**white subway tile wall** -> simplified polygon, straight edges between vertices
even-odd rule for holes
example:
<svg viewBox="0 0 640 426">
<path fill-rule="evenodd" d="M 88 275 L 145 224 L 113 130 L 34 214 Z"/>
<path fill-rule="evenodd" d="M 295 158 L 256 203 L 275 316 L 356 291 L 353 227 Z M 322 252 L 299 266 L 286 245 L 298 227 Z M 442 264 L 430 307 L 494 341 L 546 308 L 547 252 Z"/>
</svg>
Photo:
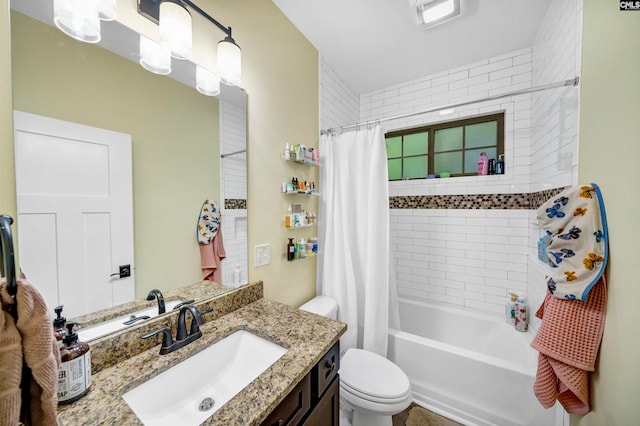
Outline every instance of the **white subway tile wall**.
<svg viewBox="0 0 640 426">
<path fill-rule="evenodd" d="M 334 128 L 355 123 L 359 121 L 359 106 L 360 98 L 358 93 L 332 69 L 330 65 L 326 63 L 320 54 L 319 61 L 320 70 L 319 74 L 320 82 L 319 81 L 320 114 L 319 121 L 321 129 Z"/>
<path fill-rule="evenodd" d="M 568 87 L 532 94 L 531 189 L 535 191 L 579 184 L 577 177 L 578 171 L 579 99 L 580 91 L 572 87 Z M 537 33 L 533 47 L 533 85 L 544 84 L 572 78 L 581 74 L 582 24 L 583 0 L 553 0 L 550 5 L 544 20 Z M 534 332 L 538 330 L 540 321 L 532 315 L 543 300 L 546 292 L 545 282 L 546 266 L 537 259 L 537 241 L 542 234 L 535 221 L 536 213 L 531 211 L 529 231 L 529 261 L 527 293 L 532 310 L 531 328 Z"/>
<path fill-rule="evenodd" d="M 539 234 L 533 210 L 391 209 L 392 248 L 400 294 L 466 307 L 503 314 L 508 292 L 529 296 L 531 317 L 545 295 L 544 265 L 537 260 L 537 241 Z M 352 105 L 353 91 L 341 89 L 346 85 L 329 65 L 321 60 L 321 129 L 391 117 L 572 78 L 580 73 L 582 0 L 553 0 L 533 46 L 443 72 L 415 79 L 359 96 L 359 106 Z M 382 126 L 389 131 L 496 112 L 505 111 L 505 175 L 446 179 L 397 181 L 388 183 L 390 196 L 508 193 L 524 193 L 566 186 L 576 183 L 578 130 L 578 88 L 568 87 L 543 92 L 478 103 L 456 109 L 454 113 L 442 116 L 437 112 L 383 122 Z M 338 88 L 339 94 L 327 93 L 327 87 Z M 534 331 L 540 323 L 534 319 L 532 323 Z M 344 95 L 349 101 L 336 101 Z"/>
<path fill-rule="evenodd" d="M 226 285 L 234 285 L 235 275 L 239 272 L 241 285 L 248 282 L 248 234 L 247 209 L 224 209 L 224 199 L 247 199 L 246 152 L 221 159 L 220 175 L 221 189 L 220 187 L 221 199 L 218 205 L 221 209 L 223 237 L 226 258 L 222 262 L 222 283 Z M 246 110 L 226 102 L 220 102 L 220 154 L 233 152 L 246 149 Z"/>
</svg>

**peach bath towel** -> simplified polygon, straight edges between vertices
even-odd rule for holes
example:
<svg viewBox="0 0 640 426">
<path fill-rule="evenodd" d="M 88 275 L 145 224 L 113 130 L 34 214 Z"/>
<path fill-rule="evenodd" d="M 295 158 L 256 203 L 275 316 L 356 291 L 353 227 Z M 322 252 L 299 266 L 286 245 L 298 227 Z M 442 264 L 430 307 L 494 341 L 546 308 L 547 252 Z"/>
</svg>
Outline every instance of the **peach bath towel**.
<svg viewBox="0 0 640 426">
<path fill-rule="evenodd" d="M 220 267 L 221 262 L 226 256 L 223 244 L 223 239 L 220 225 L 219 224 L 216 234 L 209 244 L 199 244 L 203 275 L 203 280 L 208 280 L 221 283 L 221 274 Z"/>
<path fill-rule="evenodd" d="M 34 286 L 24 279 L 18 279 L 18 289 L 15 301 L 7 292 L 4 278 L 0 283 L 0 295 L 3 307 L 0 318 L 0 390 L 0 425 L 18 425 L 21 408 L 25 414 L 26 425 L 57 425 L 57 396 L 58 374 L 60 363 L 60 354 L 53 332 L 51 316 L 42 297 Z M 31 371 L 30 401 L 21 401 L 20 385 L 22 377 L 23 360 Z M 17 304 L 17 323 L 5 309 L 8 305 Z"/>
<path fill-rule="evenodd" d="M 582 415 L 590 412 L 588 382 L 588 372 L 595 371 L 595 364 L 604 329 L 606 309 L 606 283 L 603 275 L 589 293 L 585 303 L 579 301 L 554 298 L 549 291 L 542 305 L 535 315 L 542 319 L 542 325 L 530 346 L 539 351 L 538 367 L 534 389 L 535 395 L 545 408 L 549 408 L 558 400 L 569 413 Z"/>
</svg>

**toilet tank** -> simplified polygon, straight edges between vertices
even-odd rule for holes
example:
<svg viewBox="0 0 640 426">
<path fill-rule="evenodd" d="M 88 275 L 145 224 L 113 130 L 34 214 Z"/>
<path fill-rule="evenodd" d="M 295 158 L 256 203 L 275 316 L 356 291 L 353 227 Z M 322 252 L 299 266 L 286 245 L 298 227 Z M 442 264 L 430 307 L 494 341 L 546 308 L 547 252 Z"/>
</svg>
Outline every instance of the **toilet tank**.
<svg viewBox="0 0 640 426">
<path fill-rule="evenodd" d="M 309 312 L 323 316 L 329 318 L 337 320 L 338 318 L 338 304 L 336 300 L 332 298 L 325 296 L 317 296 L 312 299 L 301 306 L 300 305 L 300 309 Z"/>
</svg>

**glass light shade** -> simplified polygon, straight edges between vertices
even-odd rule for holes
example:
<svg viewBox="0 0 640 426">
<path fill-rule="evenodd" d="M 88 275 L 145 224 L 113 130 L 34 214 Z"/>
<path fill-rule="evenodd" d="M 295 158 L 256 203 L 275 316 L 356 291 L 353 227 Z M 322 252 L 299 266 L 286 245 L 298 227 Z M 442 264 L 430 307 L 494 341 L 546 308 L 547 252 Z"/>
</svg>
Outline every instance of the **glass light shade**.
<svg viewBox="0 0 640 426">
<path fill-rule="evenodd" d="M 147 70 L 154 73 L 164 75 L 171 73 L 171 55 L 166 51 L 156 42 L 140 34 L 140 64 Z"/>
<path fill-rule="evenodd" d="M 57 27 L 66 34 L 75 39 L 89 43 L 98 43 L 101 39 L 99 15 L 96 2 L 84 0 L 54 0 L 54 22 Z"/>
<path fill-rule="evenodd" d="M 207 96 L 216 96 L 220 94 L 220 79 L 215 74 L 204 68 L 198 65 L 196 67 L 196 89 L 201 93 Z"/>
<path fill-rule="evenodd" d="M 116 4 L 116 0 L 97 0 L 97 6 L 99 15 L 99 19 L 106 21 L 110 21 L 115 20 L 117 16 L 116 9 L 117 9 Z"/>
<path fill-rule="evenodd" d="M 221 81 L 226 84 L 232 86 L 236 86 L 240 84 L 241 80 L 241 51 L 238 45 L 229 37 L 227 37 L 218 43 L 217 50 L 217 66 Z"/>
<path fill-rule="evenodd" d="M 181 59 L 190 59 L 192 52 L 192 29 L 191 16 L 187 9 L 180 5 L 169 0 L 165 0 L 160 3 L 159 22 L 159 29 L 160 45 L 171 54 L 174 58 Z"/>
</svg>

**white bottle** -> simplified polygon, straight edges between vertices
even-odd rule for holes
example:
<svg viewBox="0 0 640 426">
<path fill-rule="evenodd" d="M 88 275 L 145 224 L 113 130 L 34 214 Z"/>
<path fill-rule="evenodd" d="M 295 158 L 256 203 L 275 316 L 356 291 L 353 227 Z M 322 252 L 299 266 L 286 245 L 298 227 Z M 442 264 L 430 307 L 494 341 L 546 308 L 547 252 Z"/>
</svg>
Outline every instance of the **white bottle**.
<svg viewBox="0 0 640 426">
<path fill-rule="evenodd" d="M 286 160 L 290 160 L 291 157 L 290 152 L 290 147 L 288 143 L 287 142 L 285 147 L 284 154 L 284 159 Z"/>
<path fill-rule="evenodd" d="M 513 326 L 515 326 L 515 304 L 518 296 L 514 293 L 509 293 L 510 297 L 510 300 L 506 303 L 505 310 L 505 318 L 507 323 Z"/>
<path fill-rule="evenodd" d="M 306 243 L 303 237 L 301 239 L 298 245 L 299 245 L 298 251 L 299 251 L 300 258 L 306 258 L 307 256 L 306 247 Z"/>
<path fill-rule="evenodd" d="M 528 332 L 528 319 L 527 302 L 526 298 L 522 297 L 518 297 L 515 304 L 515 312 L 516 316 L 515 321 L 515 330 L 522 332 Z"/>
</svg>

